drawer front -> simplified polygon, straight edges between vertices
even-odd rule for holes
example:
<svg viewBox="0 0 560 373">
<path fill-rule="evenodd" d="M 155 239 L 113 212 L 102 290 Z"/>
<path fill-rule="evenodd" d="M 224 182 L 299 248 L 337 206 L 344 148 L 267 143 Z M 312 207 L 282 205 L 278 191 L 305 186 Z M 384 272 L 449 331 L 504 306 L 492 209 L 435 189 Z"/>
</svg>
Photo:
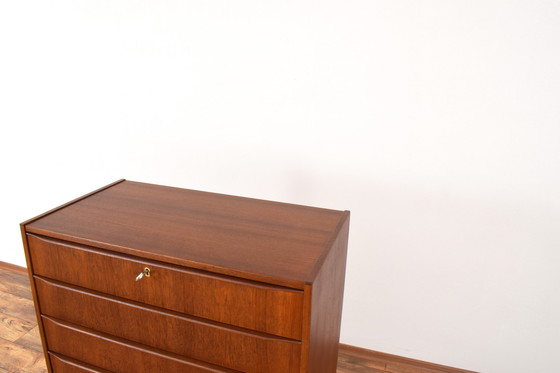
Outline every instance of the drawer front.
<svg viewBox="0 0 560 373">
<path fill-rule="evenodd" d="M 129 373 L 133 372 L 144 373 L 162 372 L 177 373 L 206 373 L 210 372 L 227 373 L 233 373 L 233 370 L 218 367 L 158 351 L 141 345 L 131 343 L 67 323 L 42 316 L 43 323 L 49 351 L 81 361 L 115 373 Z"/>
<path fill-rule="evenodd" d="M 156 348 L 214 364 L 245 372 L 272 372 L 282 373 L 299 371 L 300 343 L 281 338 L 243 332 L 185 317 L 180 314 L 174 314 L 137 304 L 132 304 L 101 294 L 87 291 L 36 277 L 35 281 L 42 313 L 46 315 Z M 100 315 L 112 315 L 106 317 Z"/>
<path fill-rule="evenodd" d="M 112 373 L 104 369 L 97 368 L 88 364 L 83 363 L 70 358 L 59 355 L 49 352 L 49 356 L 52 367 L 55 373 Z"/>
<path fill-rule="evenodd" d="M 34 273 L 46 277 L 77 285 L 86 288 L 179 312 L 224 323 L 297 340 L 301 340 L 302 330 L 303 291 L 274 286 L 222 276 L 217 276 L 200 271 L 190 270 L 138 258 L 114 254 L 57 240 L 53 240 L 28 234 L 28 241 Z M 137 275 L 143 271 L 145 267 L 150 267 L 151 275 L 135 281 Z"/>
</svg>

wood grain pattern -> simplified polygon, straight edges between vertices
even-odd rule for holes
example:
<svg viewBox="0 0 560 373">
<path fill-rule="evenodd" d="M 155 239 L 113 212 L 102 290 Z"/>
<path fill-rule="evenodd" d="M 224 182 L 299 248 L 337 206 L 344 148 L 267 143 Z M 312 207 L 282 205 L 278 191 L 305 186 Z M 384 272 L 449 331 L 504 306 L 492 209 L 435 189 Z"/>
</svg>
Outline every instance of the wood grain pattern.
<svg viewBox="0 0 560 373">
<path fill-rule="evenodd" d="M 101 333 L 64 322 L 42 316 L 50 351 L 55 352 L 116 373 L 145 372 L 181 372 L 192 373 L 224 372 L 231 373 L 235 371 L 218 367 L 158 350 L 139 344 L 133 343 Z"/>
<path fill-rule="evenodd" d="M 439 373 L 474 373 L 474 372 L 406 358 L 342 344 L 339 348 L 337 373 L 402 373 L 406 372 L 421 373 L 427 366 Z M 30 367 L 31 371 L 38 373 L 46 373 L 46 366 L 41 354 L 41 343 L 37 325 L 32 330 L 14 342 L 9 342 L 3 339 L 4 335 L 0 334 L 0 369 L 0 373 L 11 372 L 26 373 L 26 367 Z M 10 265 L 5 267 L 5 263 L 0 262 L 0 283 L 4 283 L 13 275 L 27 270 L 19 266 L 19 270 L 14 272 Z M 85 370 L 85 372 L 93 372 L 108 373 L 98 368 L 92 370 Z M 72 368 L 72 370 L 61 372 L 83 373 L 83 370 L 77 370 Z M 6 292 L 14 294 L 10 287 L 6 287 Z M 36 322 L 35 318 L 24 321 L 31 323 Z M 67 357 L 60 357 L 67 361 L 76 361 Z M 387 369 L 388 365 L 392 370 Z"/>
<path fill-rule="evenodd" d="M 299 342 L 236 330 L 219 325 L 212 325 L 199 320 L 136 304 L 127 303 L 111 297 L 43 279 L 35 278 L 43 314 L 139 343 L 214 364 L 245 372 L 275 372 L 279 373 L 296 372 L 299 366 L 300 346 Z M 111 315 L 111 317 L 91 318 L 89 312 L 101 315 Z M 89 313 L 75 311 L 78 304 Z"/>
<path fill-rule="evenodd" d="M 111 373 L 111 372 L 76 360 L 54 353 L 50 352 L 49 355 L 52 363 L 53 369 L 56 373 Z"/>
<path fill-rule="evenodd" d="M 38 325 L 31 323 L 35 326 L 31 330 L 24 334 L 14 342 L 26 348 L 27 349 L 34 350 L 39 352 L 43 352 L 43 348 L 41 342 L 40 334 Z"/>
<path fill-rule="evenodd" d="M 321 266 L 312 285 L 307 285 L 306 294 L 309 299 L 308 305 L 309 309 L 304 309 L 309 321 L 305 320 L 305 325 L 309 325 L 308 334 L 304 340 L 307 344 L 308 355 L 307 364 L 302 364 L 301 372 L 322 373 L 335 373 L 337 365 L 338 350 L 344 286 L 346 257 L 349 228 L 349 214 L 347 211 L 344 221 L 332 243 L 332 247 Z"/>
<path fill-rule="evenodd" d="M 128 299 L 224 323 L 294 339 L 301 339 L 301 314 L 303 295 L 301 291 L 223 276 L 166 265 L 160 262 L 106 253 L 60 241 L 27 235 L 35 274 Z M 136 276 L 147 266 L 151 269 L 151 276 L 140 281 L 135 281 Z M 75 264 L 86 263 L 87 269 Z"/>
<path fill-rule="evenodd" d="M 45 217 L 49 215 L 73 204 L 79 201 L 98 193 L 103 190 L 125 181 L 125 179 L 120 179 L 93 191 L 81 196 L 63 204 L 45 212 L 39 215 L 25 221 L 20 224 L 20 228 L 28 225 L 35 221 Z M 4 263 L 8 265 L 10 263 Z"/>
<path fill-rule="evenodd" d="M 29 282 L 33 299 L 34 306 L 36 319 L 42 346 L 43 346 L 43 354 L 47 369 L 49 373 L 52 373 L 52 368 L 50 364 L 50 360 L 48 354 L 43 323 L 38 302 L 38 298 L 33 277 L 33 266 L 31 260 L 26 232 L 25 229 L 26 228 L 25 223 L 20 224 L 20 229 L 26 260 L 28 271 Z M 50 212 L 47 212 L 39 216 L 45 216 Z"/>
<path fill-rule="evenodd" d="M 324 256 L 333 231 L 344 216 L 344 212 L 317 208 L 160 186 L 128 181 L 124 181 L 27 224 L 26 231 L 152 259 L 166 258 L 167 262 L 249 279 L 293 287 L 301 287 L 315 267 L 318 260 Z"/>
<path fill-rule="evenodd" d="M 32 276 L 30 281 L 43 343 L 51 351 L 55 343 L 60 353 L 84 361 L 63 351 L 64 346 L 75 350 L 76 340 L 60 338 L 63 334 L 80 340 L 93 333 L 106 333 L 129 342 L 153 346 L 163 351 L 246 372 L 335 372 L 340 324 L 349 212 L 324 209 L 125 181 L 120 181 L 21 224 L 26 257 Z M 166 332 L 162 337 L 146 337 L 139 327 Z M 151 275 L 138 282 L 132 280 L 145 268 L 150 267 Z M 100 348 L 107 348 L 107 336 L 90 341 Z M 92 329 L 91 333 L 76 329 L 78 324 Z M 184 340 L 185 335 L 192 336 L 192 341 Z"/>
<path fill-rule="evenodd" d="M 3 321 L 0 330 L 0 372 L 37 373 L 46 373 L 46 366 L 39 335 L 36 331 L 37 327 L 35 314 L 28 311 L 31 292 L 27 274 L 27 269 L 22 267 L 0 262 L 0 282 L 3 295 L 0 299 L 0 308 L 3 312 L 2 317 Z M 26 341 L 26 336 L 31 336 L 32 342 Z M 39 346 L 38 350 L 29 346 Z M 24 309 L 18 309 L 19 305 Z"/>
<path fill-rule="evenodd" d="M 0 367 L 10 372 L 35 373 L 45 373 L 45 362 L 43 354 L 39 352 L 25 348 L 15 343 L 0 338 L 0 356 L 2 357 L 0 360 Z"/>
<path fill-rule="evenodd" d="M 4 292 L 8 292 L 13 295 L 23 298 L 27 299 L 32 300 L 32 295 L 30 289 L 28 276 L 27 272 L 16 271 L 4 266 L 0 268 L 0 277 L 4 280 L 0 284 L 0 291 Z"/>
<path fill-rule="evenodd" d="M 3 278 L 7 279 L 13 276 L 23 276 L 23 278 L 27 278 L 27 274 L 28 274 L 27 268 L 14 264 L 0 261 L 0 273 L 2 277 Z"/>
<path fill-rule="evenodd" d="M 20 338 L 34 328 L 35 324 L 31 322 L 23 320 L 23 319 L 0 313 L 0 336 L 5 339 L 12 342 Z"/>
<path fill-rule="evenodd" d="M 376 362 L 371 362 L 367 360 L 359 359 L 352 357 L 350 357 L 342 353 L 339 353 L 337 368 L 338 373 L 346 372 L 367 373 L 378 373 L 387 372 L 385 369 L 385 364 L 379 364 Z"/>
<path fill-rule="evenodd" d="M 476 373 L 471 371 L 413 359 L 366 349 L 354 346 L 344 344 L 340 344 L 339 351 L 339 362 L 344 361 L 348 362 L 353 365 L 357 369 L 364 365 L 386 372 L 399 373 Z M 348 372 L 354 371 L 350 369 Z"/>
<path fill-rule="evenodd" d="M 24 320 L 34 320 L 36 315 L 34 305 L 32 301 L 7 292 L 0 291 L 0 313 L 8 315 Z"/>
</svg>

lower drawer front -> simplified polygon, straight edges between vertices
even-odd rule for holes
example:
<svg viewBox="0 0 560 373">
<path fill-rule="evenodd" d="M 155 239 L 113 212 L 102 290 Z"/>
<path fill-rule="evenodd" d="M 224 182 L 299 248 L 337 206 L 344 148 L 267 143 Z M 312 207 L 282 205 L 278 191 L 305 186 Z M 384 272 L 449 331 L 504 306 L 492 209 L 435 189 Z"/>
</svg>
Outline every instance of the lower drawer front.
<svg viewBox="0 0 560 373">
<path fill-rule="evenodd" d="M 49 352 L 49 356 L 52 368 L 55 373 L 112 373 L 104 369 L 98 368 L 75 360 L 64 356 L 59 355 Z"/>
<path fill-rule="evenodd" d="M 115 373 L 151 373 L 158 372 L 181 373 L 232 373 L 236 371 L 224 368 L 216 367 L 177 356 L 160 352 L 138 344 L 128 343 L 123 340 L 57 320 L 42 315 L 42 320 L 49 350 L 56 353 L 90 364 Z"/>
<path fill-rule="evenodd" d="M 42 313 L 46 315 L 160 349 L 214 364 L 245 372 L 276 372 L 280 373 L 295 372 L 299 370 L 300 342 L 227 328 L 221 325 L 211 324 L 177 314 L 123 301 L 104 294 L 96 293 L 53 281 L 35 277 L 35 282 Z"/>
<path fill-rule="evenodd" d="M 148 304 L 224 323 L 297 340 L 301 340 L 302 333 L 303 295 L 302 291 L 264 284 L 177 267 L 138 258 L 120 255 L 52 239 L 28 234 L 29 247 L 34 273 L 49 278 Z M 151 276 L 135 281 L 137 275 L 143 271 L 146 266 L 151 269 Z"/>
</svg>

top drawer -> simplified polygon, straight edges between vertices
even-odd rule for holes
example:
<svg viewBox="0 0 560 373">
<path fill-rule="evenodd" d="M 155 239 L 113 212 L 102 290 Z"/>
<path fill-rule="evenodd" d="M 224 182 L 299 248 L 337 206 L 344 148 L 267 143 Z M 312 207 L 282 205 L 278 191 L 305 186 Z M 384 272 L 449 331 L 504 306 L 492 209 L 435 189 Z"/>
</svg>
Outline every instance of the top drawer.
<svg viewBox="0 0 560 373">
<path fill-rule="evenodd" d="M 301 340 L 302 331 L 303 295 L 302 291 L 255 282 L 178 267 L 135 257 L 120 255 L 66 242 L 28 234 L 28 241 L 34 275 L 35 274 L 136 301 L 224 323 L 297 340 Z M 145 277 L 135 282 L 137 276 L 146 267 L 150 267 L 150 277 Z"/>
</svg>

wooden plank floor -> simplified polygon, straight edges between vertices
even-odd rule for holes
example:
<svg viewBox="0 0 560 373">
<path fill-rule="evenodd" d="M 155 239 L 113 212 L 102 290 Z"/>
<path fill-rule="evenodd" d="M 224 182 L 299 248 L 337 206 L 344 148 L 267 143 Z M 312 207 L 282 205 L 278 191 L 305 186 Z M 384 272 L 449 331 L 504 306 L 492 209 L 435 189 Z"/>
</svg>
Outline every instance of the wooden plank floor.
<svg viewBox="0 0 560 373">
<path fill-rule="evenodd" d="M 41 345 L 27 272 L 24 268 L 0 262 L 0 373 L 10 372 L 27 373 L 43 373 L 47 371 Z M 352 372 L 361 373 L 377 373 L 381 372 L 402 373 L 474 373 L 467 371 L 381 353 L 341 344 L 339 356 L 337 373 L 348 373 Z"/>
</svg>

